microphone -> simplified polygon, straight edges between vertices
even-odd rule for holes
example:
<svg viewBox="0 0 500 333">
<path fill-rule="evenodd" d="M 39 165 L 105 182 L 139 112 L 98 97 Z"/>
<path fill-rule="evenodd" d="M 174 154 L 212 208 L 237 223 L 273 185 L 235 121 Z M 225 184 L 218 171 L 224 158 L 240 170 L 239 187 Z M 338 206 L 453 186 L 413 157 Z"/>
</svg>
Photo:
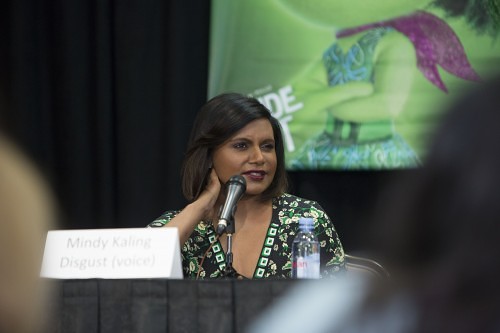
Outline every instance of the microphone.
<svg viewBox="0 0 500 333">
<path fill-rule="evenodd" d="M 226 185 L 228 188 L 227 193 L 226 200 L 222 209 L 219 217 L 219 221 L 217 227 L 217 233 L 219 237 L 225 232 L 229 222 L 233 220 L 235 209 L 236 211 L 236 205 L 246 190 L 246 182 L 244 177 L 239 175 L 233 175 L 229 180 Z"/>
</svg>

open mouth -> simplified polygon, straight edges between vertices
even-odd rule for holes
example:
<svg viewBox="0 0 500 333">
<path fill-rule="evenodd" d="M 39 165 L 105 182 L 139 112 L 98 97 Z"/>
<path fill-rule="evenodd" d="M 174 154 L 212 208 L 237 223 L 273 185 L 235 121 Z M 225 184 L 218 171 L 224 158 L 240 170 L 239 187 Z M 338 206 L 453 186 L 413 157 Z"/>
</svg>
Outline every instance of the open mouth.
<svg viewBox="0 0 500 333">
<path fill-rule="evenodd" d="M 266 174 L 266 172 L 265 171 L 257 170 L 253 170 L 246 172 L 243 174 L 253 180 L 260 180 L 264 178 Z"/>
</svg>

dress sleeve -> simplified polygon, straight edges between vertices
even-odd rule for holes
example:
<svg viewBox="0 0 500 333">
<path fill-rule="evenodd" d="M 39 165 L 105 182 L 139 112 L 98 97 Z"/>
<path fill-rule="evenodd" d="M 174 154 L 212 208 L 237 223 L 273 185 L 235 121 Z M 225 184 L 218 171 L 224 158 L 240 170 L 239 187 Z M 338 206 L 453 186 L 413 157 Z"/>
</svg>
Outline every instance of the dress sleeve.
<svg viewBox="0 0 500 333">
<path fill-rule="evenodd" d="M 196 248 L 196 244 L 195 244 L 192 236 L 183 244 L 181 244 L 181 256 L 183 272 L 185 277 L 196 277 L 198 264 L 197 257 L 193 253 Z M 168 224 L 180 211 L 167 211 L 146 226 L 148 228 L 153 228 L 162 227 Z M 194 232 L 194 234 L 197 234 L 196 228 Z"/>
<path fill-rule="evenodd" d="M 178 211 L 167 211 L 146 226 L 147 228 L 162 227 L 165 225 L 179 213 Z"/>
<path fill-rule="evenodd" d="M 342 271 L 345 271 L 344 255 L 344 251 L 338 235 L 330 218 L 321 206 L 316 202 L 312 202 L 310 214 L 317 222 L 315 225 L 315 230 L 321 249 L 321 265 L 322 269 L 321 274 L 322 278 L 332 277 Z"/>
</svg>

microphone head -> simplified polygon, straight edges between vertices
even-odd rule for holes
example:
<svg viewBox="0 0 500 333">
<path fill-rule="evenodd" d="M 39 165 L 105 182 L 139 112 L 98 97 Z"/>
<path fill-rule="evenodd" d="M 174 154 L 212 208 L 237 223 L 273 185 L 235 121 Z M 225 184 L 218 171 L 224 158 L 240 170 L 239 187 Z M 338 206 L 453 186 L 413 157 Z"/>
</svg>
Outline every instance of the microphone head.
<svg viewBox="0 0 500 333">
<path fill-rule="evenodd" d="M 243 192 L 246 191 L 246 181 L 244 177 L 240 175 L 234 175 L 228 180 L 227 185 L 228 186 L 233 185 L 237 185 L 242 186 L 243 190 Z"/>
<path fill-rule="evenodd" d="M 246 191 L 246 181 L 244 177 L 240 175 L 234 175 L 226 182 L 227 195 L 225 203 L 222 207 L 221 212 L 219 216 L 219 223 L 217 229 L 217 233 L 219 236 L 223 233 L 228 229 L 232 229 L 231 233 L 234 232 L 234 226 L 232 222 L 236 208 L 237 203 Z"/>
</svg>

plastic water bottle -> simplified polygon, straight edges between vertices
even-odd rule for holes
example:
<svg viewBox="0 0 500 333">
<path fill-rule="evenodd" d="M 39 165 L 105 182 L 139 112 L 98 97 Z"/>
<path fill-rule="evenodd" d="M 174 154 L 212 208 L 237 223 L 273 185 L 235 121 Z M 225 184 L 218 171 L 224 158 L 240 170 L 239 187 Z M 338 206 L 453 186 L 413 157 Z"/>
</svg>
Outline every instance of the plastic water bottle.
<svg viewBox="0 0 500 333">
<path fill-rule="evenodd" d="M 318 240 L 314 233 L 314 220 L 311 218 L 300 218 L 299 223 L 299 231 L 292 244 L 292 277 L 296 279 L 320 279 L 320 248 Z"/>
</svg>

